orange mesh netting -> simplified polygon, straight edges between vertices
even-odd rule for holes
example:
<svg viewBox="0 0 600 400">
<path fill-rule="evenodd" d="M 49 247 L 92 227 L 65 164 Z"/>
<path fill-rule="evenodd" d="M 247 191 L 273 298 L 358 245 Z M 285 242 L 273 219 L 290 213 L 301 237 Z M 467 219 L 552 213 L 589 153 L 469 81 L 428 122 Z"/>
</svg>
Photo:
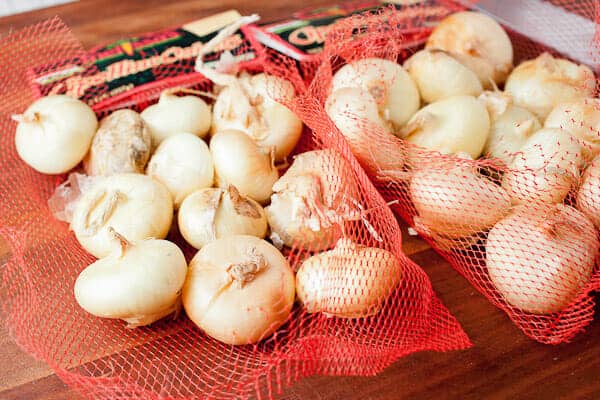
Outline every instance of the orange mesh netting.
<svg viewBox="0 0 600 400">
<path fill-rule="evenodd" d="M 2 307 L 6 325 L 15 339 L 26 351 L 46 361 L 64 381 L 86 397 L 99 399 L 268 398 L 295 380 L 313 374 L 348 375 L 373 375 L 403 355 L 422 350 L 443 351 L 468 347 L 470 342 L 456 321 L 436 297 L 425 273 L 402 253 L 400 230 L 392 213 L 351 154 L 343 138 L 329 131 L 316 134 L 306 129 L 294 153 L 331 147 L 344 157 L 326 158 L 322 165 L 311 166 L 315 171 L 345 171 L 346 176 L 325 175 L 330 191 L 314 197 L 311 210 L 330 228 L 323 242 L 309 245 L 298 243 L 283 251 L 295 271 L 315 246 L 331 248 L 342 235 L 359 244 L 386 249 L 395 257 L 393 275 L 401 281 L 384 300 L 372 306 L 373 316 L 354 319 L 330 317 L 320 313 L 309 314 L 297 304 L 283 326 L 273 335 L 254 345 L 236 346 L 225 345 L 207 336 L 184 315 L 175 320 L 167 318 L 148 327 L 127 330 L 122 321 L 97 318 L 86 313 L 75 303 L 73 285 L 80 271 L 94 260 L 79 244 L 67 224 L 56 220 L 47 206 L 48 199 L 66 176 L 47 176 L 37 173 L 18 158 L 14 144 L 15 122 L 9 118 L 12 113 L 23 111 L 35 98 L 26 76 L 28 69 L 56 60 L 73 60 L 85 57 L 82 48 L 59 19 L 53 19 L 7 36 L 0 43 L 0 150 L 1 236 L 10 246 L 11 255 L 1 269 L 3 290 Z M 99 117 L 123 106 L 140 110 L 156 101 L 162 89 L 177 86 L 207 91 L 212 89 L 210 82 L 200 74 L 181 70 L 175 65 L 163 69 L 163 79 L 116 98 L 110 98 L 93 106 Z M 280 100 L 297 112 L 311 103 L 294 62 L 273 54 L 262 54 L 264 70 L 288 78 L 296 87 L 297 95 Z M 332 285 L 332 290 L 324 301 L 332 312 L 345 304 L 344 289 L 349 284 L 343 274 Z M 366 287 L 378 277 L 377 258 L 368 257 L 358 260 L 363 269 L 358 287 Z M 168 238 L 180 245 L 189 260 L 194 252 L 174 230 Z M 349 268 L 341 257 L 333 261 L 332 269 Z"/>
<path fill-rule="evenodd" d="M 597 228 L 600 202 L 597 161 L 591 162 L 600 139 L 600 102 L 596 99 L 581 100 L 579 106 L 585 105 L 586 112 L 574 111 L 569 103 L 546 121 L 546 127 L 562 129 L 544 134 L 518 150 L 507 151 L 496 158 L 484 155 L 476 161 L 425 149 L 398 137 L 435 124 L 434 117 L 417 121 L 417 128 L 387 127 L 362 103 L 347 99 L 335 112 L 337 127 L 332 120 L 325 123 L 333 76 L 344 64 L 374 56 L 401 64 L 423 46 L 411 46 L 415 32 L 430 30 L 433 22 L 461 8 L 449 2 L 436 1 L 408 8 L 411 12 L 386 10 L 376 15 L 362 15 L 340 21 L 328 34 L 321 65 L 309 89 L 315 100 L 306 114 L 306 123 L 318 134 L 331 131 L 344 133 L 355 154 L 385 199 L 399 201 L 392 208 L 449 261 L 455 269 L 496 306 L 502 309 L 526 335 L 542 343 L 556 344 L 569 341 L 592 320 L 594 309 L 593 291 L 600 287 L 600 273 L 596 258 L 598 250 Z M 598 12 L 593 1 L 552 1 L 586 20 L 579 26 L 564 26 L 543 13 L 532 14 L 534 3 L 524 2 L 522 13 L 532 16 L 527 23 L 548 32 L 547 38 L 569 54 L 589 44 L 573 39 L 586 29 L 597 26 Z M 558 52 L 505 27 L 513 45 L 516 65 L 546 52 L 559 56 Z M 590 72 L 587 80 L 578 84 L 575 90 L 589 98 L 597 96 L 596 82 Z M 598 30 L 586 58 L 590 67 L 598 62 Z M 375 71 L 370 71 L 373 81 L 390 79 L 379 65 L 367 60 Z M 531 138 L 544 123 L 544 116 L 539 116 L 541 125 L 529 126 Z M 501 139 L 509 135 L 500 126 L 498 135 Z M 380 93 L 371 93 L 378 102 Z M 455 142 L 446 145 L 450 150 Z"/>
</svg>

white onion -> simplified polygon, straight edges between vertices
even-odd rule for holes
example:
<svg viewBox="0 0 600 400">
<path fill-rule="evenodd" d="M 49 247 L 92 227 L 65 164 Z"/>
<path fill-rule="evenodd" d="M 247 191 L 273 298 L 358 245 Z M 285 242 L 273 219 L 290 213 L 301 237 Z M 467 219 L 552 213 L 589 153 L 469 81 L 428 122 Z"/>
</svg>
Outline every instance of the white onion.
<svg viewBox="0 0 600 400">
<path fill-rule="evenodd" d="M 472 96 L 454 96 L 430 104 L 418 111 L 401 132 L 401 136 L 409 142 L 428 149 L 438 151 L 444 154 L 450 154 L 467 153 L 474 159 L 478 158 L 481 154 L 489 133 L 490 123 L 488 114 L 482 103 Z"/>
<path fill-rule="evenodd" d="M 280 243 L 291 247 L 295 246 L 316 251 L 332 247 L 336 226 L 348 219 L 356 219 L 356 204 L 359 198 L 359 190 L 352 168 L 343 157 L 333 150 L 315 150 L 298 155 L 289 169 L 273 186 L 274 193 L 271 198 L 271 204 L 265 209 L 271 230 L 274 243 Z"/>
<path fill-rule="evenodd" d="M 179 206 L 186 196 L 198 189 L 212 186 L 214 178 L 213 160 L 209 148 L 203 140 L 190 133 L 179 133 L 168 137 L 159 145 L 149 162 L 146 173 L 166 186 L 173 196 L 175 209 Z"/>
<path fill-rule="evenodd" d="M 562 202 L 579 176 L 578 167 L 582 160 L 582 151 L 581 147 L 574 138 L 564 131 L 556 128 L 545 128 L 536 132 L 529 138 L 509 165 L 503 177 L 502 185 L 508 192 L 514 204 L 537 202 L 555 203 Z"/>
<path fill-rule="evenodd" d="M 294 275 L 286 259 L 277 249 L 267 242 L 256 237 L 239 235 L 223 238 L 212 242 L 203 247 L 192 259 L 182 297 L 184 309 L 191 320 L 208 335 L 226 344 L 239 345 L 255 343 L 273 334 L 287 319 L 292 308 L 295 296 L 295 288 Z"/>
<path fill-rule="evenodd" d="M 65 95 L 50 95 L 34 101 L 23 114 L 13 115 L 13 119 L 19 122 L 15 133 L 15 143 L 18 155 L 26 163 L 37 171 L 48 174 L 57 174 L 64 173 L 75 167 L 84 157 L 87 153 L 98 124 L 96 116 L 91 108 L 81 101 Z"/>
<path fill-rule="evenodd" d="M 110 230 L 112 228 L 133 242 L 137 242 L 149 238 L 162 239 L 166 236 L 170 228 L 173 216 L 173 208 L 171 196 L 167 188 L 160 183 L 145 175 L 132 173 L 128 174 L 119 174 L 98 178 L 77 202 L 70 227 L 74 232 L 80 244 L 90 253 L 98 258 L 105 257 L 113 251 L 116 245 Z"/>
<path fill-rule="evenodd" d="M 599 248 L 597 233 L 592 224 L 583 214 L 571 207 L 558 203 L 546 209 L 537 209 L 527 206 L 520 207 L 504 219 L 497 223 L 489 233 L 486 246 L 486 261 L 489 274 L 493 284 L 508 303 L 525 312 L 537 314 L 547 314 L 560 311 L 570 304 L 589 280 Z"/>
<path fill-rule="evenodd" d="M 141 117 L 137 112 L 127 109 L 115 111 L 100 121 L 99 128 L 93 138 L 90 150 L 83 161 L 86 173 L 90 175 L 110 175 L 118 173 L 142 173 L 150 156 L 151 148 L 151 136 Z"/>
<path fill-rule="evenodd" d="M 278 77 L 262 73 L 252 76 L 242 74 L 235 83 L 225 87 L 220 91 L 213 107 L 213 120 L 211 129 L 212 133 L 233 129 L 242 131 L 251 137 L 264 149 L 268 152 L 271 147 L 275 148 L 275 161 L 281 161 L 293 150 L 300 137 L 303 125 L 301 120 L 289 109 L 281 103 L 286 103 L 293 100 L 295 93 L 293 85 L 288 81 Z"/>
<path fill-rule="evenodd" d="M 476 74 L 448 54 L 444 51 L 438 50 L 429 50 L 425 49 L 416 53 L 407 60 L 404 65 L 410 75 L 417 84 L 421 98 L 427 103 L 431 103 L 449 97 L 459 95 L 464 95 L 479 96 L 482 92 L 483 88 Z"/>
<path fill-rule="evenodd" d="M 544 127 L 562 128 L 580 140 L 585 158 L 590 160 L 600 153 L 600 99 L 584 98 L 570 102 L 561 103 L 554 107 L 546 119 Z"/>
<path fill-rule="evenodd" d="M 415 83 L 407 72 L 398 63 L 378 58 L 368 58 L 351 62 L 340 69 L 333 77 L 331 85 L 331 94 L 339 89 L 349 87 L 359 88 L 368 93 L 375 101 L 380 117 L 396 130 L 402 127 L 418 109 L 420 104 L 419 92 Z"/>
<path fill-rule="evenodd" d="M 160 96 L 158 103 L 148 107 L 140 114 L 149 129 L 152 136 L 153 146 L 158 146 L 163 140 L 172 135 L 183 132 L 189 132 L 202 138 L 208 133 L 211 123 L 211 112 L 209 106 L 201 98 L 191 95 L 181 96 L 177 96 L 177 93 L 186 93 L 187 89 L 176 88 L 163 91 Z"/>
<path fill-rule="evenodd" d="M 402 275 L 402 270 L 394 254 L 383 249 L 358 245 L 345 238 L 339 240 L 334 249 L 313 256 L 305 260 L 298 271 L 296 277 L 296 285 L 298 298 L 308 313 L 320 312 L 332 316 L 347 318 L 361 318 L 373 315 L 379 312 L 383 304 L 400 282 Z"/>
<path fill-rule="evenodd" d="M 241 196 L 235 187 L 230 185 L 227 190 L 219 188 L 207 188 L 196 191 L 185 198 L 178 212 L 178 227 L 185 240 L 193 246 L 199 249 L 210 242 L 227 236 L 238 235 L 249 235 L 264 238 L 267 233 L 268 227 L 265 213 L 262 207 L 254 200 Z"/>
<path fill-rule="evenodd" d="M 585 214 L 596 226 L 600 228 L 600 157 L 596 157 L 588 167 L 584 174 L 581 186 L 579 188 L 577 195 L 577 208 Z"/>
<path fill-rule="evenodd" d="M 126 321 L 130 328 L 147 325 L 180 310 L 180 295 L 187 272 L 187 263 L 181 250 L 174 244 L 165 240 L 148 239 L 132 244 L 120 235 L 116 234 L 123 248 L 91 264 L 80 273 L 75 283 L 74 289 L 75 297 L 79 305 L 88 312 L 96 316 L 106 318 L 117 318 Z"/>
<path fill-rule="evenodd" d="M 247 135 L 240 131 L 232 130 L 220 131 L 211 139 L 210 148 L 213 159 L 217 186 L 222 187 L 234 185 L 242 195 L 250 197 L 260 203 L 267 202 L 272 192 L 273 185 L 278 178 L 278 171 L 273 164 L 273 158 L 262 149 Z"/>
<path fill-rule="evenodd" d="M 596 82 L 593 72 L 586 66 L 576 64 L 567 60 L 553 57 L 548 53 L 543 53 L 537 58 L 523 62 L 513 70 L 506 83 L 505 90 L 513 96 L 515 104 L 531 111 L 543 122 L 552 109 L 560 103 L 573 101 L 594 96 Z"/>
<path fill-rule="evenodd" d="M 494 20 L 488 16 L 481 13 L 465 11 L 452 14 L 440 22 L 429 37 L 425 47 L 429 49 L 439 49 L 451 53 L 453 57 L 477 74 L 484 88 L 492 88 L 492 81 L 498 84 L 503 83 L 513 67 L 513 49 L 510 39 L 502 27 Z"/>
<path fill-rule="evenodd" d="M 477 173 L 474 166 L 457 164 L 452 164 L 450 159 L 447 164 L 433 165 L 415 170 L 410 183 L 410 193 L 420 224 L 424 225 L 431 233 L 445 236 L 450 239 L 464 238 L 484 231 L 490 228 L 507 213 L 510 207 L 510 200 L 505 190 L 488 179 Z"/>
<path fill-rule="evenodd" d="M 488 156 L 498 158 L 502 160 L 507 164 L 511 162 L 514 155 L 525 143 L 530 136 L 536 131 L 541 129 L 541 125 L 537 118 L 529 111 L 521 107 L 515 106 L 512 101 L 512 97 L 506 93 L 498 92 L 486 91 L 479 98 L 485 105 L 489 113 L 491 122 L 490 133 L 484 148 L 483 153 Z"/>
<path fill-rule="evenodd" d="M 332 92 L 327 101 L 325 106 L 327 114 L 347 140 L 352 151 L 359 161 L 371 169 L 393 170 L 401 168 L 404 162 L 404 157 L 400 149 L 394 147 L 399 145 L 391 132 L 392 128 L 379 114 L 376 102 L 370 94 L 359 87 L 345 87 Z"/>
</svg>

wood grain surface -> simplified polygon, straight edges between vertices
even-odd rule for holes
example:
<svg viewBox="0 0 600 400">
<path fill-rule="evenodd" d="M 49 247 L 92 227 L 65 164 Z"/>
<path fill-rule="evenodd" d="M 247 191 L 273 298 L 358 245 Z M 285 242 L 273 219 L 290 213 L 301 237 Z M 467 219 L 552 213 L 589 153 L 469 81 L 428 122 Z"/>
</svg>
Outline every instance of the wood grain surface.
<svg viewBox="0 0 600 400">
<path fill-rule="evenodd" d="M 445 353 L 423 352 L 403 358 L 375 377 L 312 377 L 299 381 L 278 397 L 282 400 L 327 399 L 361 400 L 393 399 L 600 399 L 600 321 L 596 320 L 571 343 L 557 346 L 541 345 L 527 338 L 514 326 L 505 314 L 491 305 L 422 240 L 409 236 L 403 225 L 405 252 L 429 274 L 434 288 L 444 303 L 461 323 L 475 345 L 469 350 Z M 180 24 L 228 9 L 234 8 L 245 14 L 257 12 L 266 21 L 282 18 L 304 7 L 331 4 L 328 0 L 309 0 L 301 2 L 290 0 L 269 1 L 215 0 L 178 1 L 168 2 L 159 0 L 84 0 L 79 2 L 0 19 L 0 36 L 43 19 L 58 15 L 67 23 L 86 48 L 133 35 Z M 12 340 L 7 330 L 0 325 L 0 400 L 73 400 L 81 397 L 61 382 L 47 365 L 23 352 Z M 0 264 L 7 254 L 6 246 L 0 242 Z"/>
</svg>

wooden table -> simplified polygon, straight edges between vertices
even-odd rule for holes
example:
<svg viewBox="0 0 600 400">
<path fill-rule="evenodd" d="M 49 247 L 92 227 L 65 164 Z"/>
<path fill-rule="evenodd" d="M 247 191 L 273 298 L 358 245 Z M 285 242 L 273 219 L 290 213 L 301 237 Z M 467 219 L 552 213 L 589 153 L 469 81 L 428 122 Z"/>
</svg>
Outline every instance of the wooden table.
<svg viewBox="0 0 600 400">
<path fill-rule="evenodd" d="M 429 274 L 434 288 L 444 303 L 458 319 L 475 345 L 470 350 L 445 353 L 424 352 L 403 358 L 376 377 L 365 378 L 355 377 L 313 377 L 302 380 L 286 390 L 279 398 L 288 400 L 321 399 L 496 399 L 551 399 L 558 398 L 581 399 L 600 399 L 600 317 L 570 344 L 555 346 L 542 345 L 528 339 L 513 325 L 505 314 L 494 307 L 477 292 L 422 240 L 409 236 L 404 226 L 404 251 Z M 179 1 L 170 3 L 160 0 L 86 0 L 75 3 L 0 19 L 0 35 L 58 14 L 71 28 L 86 47 L 141 33 L 179 24 L 231 8 L 236 8 L 243 14 L 259 12 L 265 21 L 282 18 L 303 7 L 331 4 L 331 0 L 306 0 L 301 3 L 291 0 L 268 1 L 212 0 Z M 55 400 L 78 399 L 78 395 L 60 381 L 48 366 L 25 353 L 11 340 L 5 328 L 0 327 L 0 400 Z"/>
</svg>

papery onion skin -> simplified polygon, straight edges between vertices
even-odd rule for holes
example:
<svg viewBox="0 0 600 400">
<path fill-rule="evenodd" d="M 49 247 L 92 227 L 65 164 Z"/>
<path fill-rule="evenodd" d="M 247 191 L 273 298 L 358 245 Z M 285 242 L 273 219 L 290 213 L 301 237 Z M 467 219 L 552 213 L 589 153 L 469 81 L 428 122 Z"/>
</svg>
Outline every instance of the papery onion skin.
<svg viewBox="0 0 600 400">
<path fill-rule="evenodd" d="M 333 91 L 327 100 L 325 106 L 327 114 L 347 140 L 353 153 L 359 160 L 364 165 L 373 169 L 381 169 L 385 170 L 400 169 L 404 162 L 404 155 L 399 151 L 394 151 L 394 142 L 398 140 L 392 136 L 392 127 L 380 117 L 375 101 L 366 91 L 358 87 L 346 87 Z"/>
<path fill-rule="evenodd" d="M 476 74 L 445 52 L 440 50 L 421 50 L 413 55 L 405 62 L 404 66 L 418 86 L 420 95 L 424 102 L 431 103 L 449 97 L 459 95 L 465 95 L 478 96 L 484 91 L 481 84 Z"/>
<path fill-rule="evenodd" d="M 173 216 L 173 205 L 171 196 L 167 188 L 160 183 L 145 175 L 132 173 L 128 174 L 119 174 L 98 178 L 89 190 L 78 200 L 73 216 L 71 227 L 81 245 L 90 253 L 98 258 L 104 257 L 114 251 L 116 244 L 110 232 L 112 228 L 133 242 L 152 237 L 158 239 L 165 238 L 169 231 Z"/>
<path fill-rule="evenodd" d="M 572 303 L 590 279 L 599 247 L 596 230 L 591 222 L 580 212 L 569 206 L 558 204 L 546 209 L 537 209 L 527 206 L 518 207 L 514 212 L 499 222 L 490 230 L 486 245 L 486 260 L 488 272 L 492 282 L 503 297 L 508 303 L 524 312 L 536 314 L 548 314 L 560 311 Z"/>
<path fill-rule="evenodd" d="M 340 239 L 334 249 L 313 256 L 305 260 L 296 274 L 296 284 L 298 299 L 308 313 L 321 312 L 328 315 L 344 318 L 362 318 L 377 314 L 381 309 L 383 304 L 400 282 L 402 275 L 402 270 L 394 254 L 386 250 L 374 247 L 368 247 L 355 244 L 348 239 Z"/>
<path fill-rule="evenodd" d="M 563 130 L 554 128 L 543 128 L 532 135 L 514 157 L 503 176 L 502 185 L 507 191 L 512 200 L 513 204 L 534 203 L 557 203 L 562 202 L 579 176 L 579 166 L 582 161 L 582 149 L 575 139 Z"/>
<path fill-rule="evenodd" d="M 509 196 L 504 189 L 476 172 L 475 165 L 451 165 L 449 160 L 447 165 L 431 166 L 414 171 L 410 184 L 410 194 L 421 224 L 425 225 L 429 230 L 436 234 L 443 235 L 449 239 L 465 238 L 487 230 L 508 213 L 511 205 Z"/>
<path fill-rule="evenodd" d="M 262 207 L 254 200 L 241 196 L 235 187 L 231 186 L 226 189 L 218 188 L 209 188 L 201 189 L 189 195 L 183 202 L 178 213 L 178 226 L 182 235 L 187 242 L 198 249 L 214 240 L 233 235 L 249 235 L 264 238 L 268 230 L 266 215 Z"/>
<path fill-rule="evenodd" d="M 158 146 L 163 140 L 172 135 L 183 132 L 189 132 L 202 138 L 208 133 L 211 123 L 211 112 L 209 106 L 199 97 L 190 95 L 182 96 L 176 96 L 176 89 L 170 89 L 162 92 L 158 103 L 150 106 L 142 111 L 141 116 L 151 133 L 154 147 Z"/>
<path fill-rule="evenodd" d="M 378 108 L 379 115 L 386 123 L 391 124 L 393 129 L 397 130 L 405 124 L 419 108 L 420 100 L 418 88 L 408 73 L 398 63 L 379 58 L 367 58 L 354 61 L 342 67 L 332 78 L 331 93 L 342 88 L 351 87 L 359 88 L 370 94 Z"/>
<path fill-rule="evenodd" d="M 295 287 L 294 274 L 284 256 L 274 247 L 264 240 L 251 236 L 238 235 L 216 240 L 203 247 L 192 259 L 182 295 L 183 305 L 187 314 L 194 323 L 208 335 L 226 344 L 239 345 L 255 343 L 273 334 L 287 319 L 291 311 L 295 296 Z"/>
<path fill-rule="evenodd" d="M 342 156 L 333 150 L 314 150 L 297 155 L 291 166 L 273 187 L 274 193 L 271 198 L 271 203 L 265 210 L 275 241 L 279 241 L 290 247 L 294 246 L 315 251 L 323 250 L 332 246 L 334 237 L 341 223 L 345 220 L 356 220 L 358 209 L 357 203 L 360 198 L 359 188 L 352 168 Z"/>
<path fill-rule="evenodd" d="M 555 58 L 548 53 L 543 53 L 537 58 L 523 62 L 514 69 L 506 82 L 505 91 L 513 96 L 515 104 L 531 111 L 543 122 L 552 109 L 561 103 L 574 101 L 585 98 L 593 97 L 595 90 L 596 82 L 593 72 L 587 66 L 576 64 L 565 59 Z"/>
<path fill-rule="evenodd" d="M 213 120 L 211 128 L 212 134 L 225 130 L 233 129 L 242 131 L 254 139 L 260 147 L 268 151 L 271 147 L 275 148 L 274 156 L 276 161 L 282 161 L 290 154 L 300 138 L 303 126 L 302 121 L 288 108 L 283 103 L 288 103 L 292 101 L 295 95 L 294 87 L 289 81 L 269 74 L 260 73 L 252 76 L 243 75 L 238 79 L 239 84 L 225 87 L 220 91 L 213 107 Z"/>
<path fill-rule="evenodd" d="M 110 175 L 120 173 L 142 173 L 150 157 L 152 138 L 140 115 L 135 111 L 127 109 L 115 111 L 101 120 L 99 127 L 93 138 L 90 149 L 84 160 L 84 167 L 87 174 L 92 175 Z"/>
<path fill-rule="evenodd" d="M 595 158 L 585 171 L 582 181 L 577 194 L 577 208 L 581 211 L 593 222 L 596 227 L 600 228 L 600 156 Z"/>
<path fill-rule="evenodd" d="M 96 116 L 92 109 L 84 102 L 65 95 L 49 95 L 33 102 L 22 115 L 12 117 L 19 122 L 16 129 L 15 142 L 17 153 L 22 160 L 37 171 L 46 174 L 59 174 L 67 172 L 81 162 L 88 151 L 98 124 Z"/>
<path fill-rule="evenodd" d="M 226 187 L 231 184 L 235 186 L 243 196 L 247 196 L 262 204 L 268 202 L 273 185 L 278 178 L 278 171 L 273 164 L 271 156 L 262 149 L 247 135 L 240 131 L 232 130 L 220 131 L 211 139 L 210 148 L 214 163 L 216 184 L 220 187 Z"/>
<path fill-rule="evenodd" d="M 488 113 L 482 103 L 472 96 L 453 96 L 430 104 L 418 111 L 408 123 L 401 133 L 401 136 L 411 143 L 430 150 L 438 151 L 443 154 L 450 154 L 467 153 L 471 158 L 476 159 L 481 155 L 489 134 L 490 122 Z"/>
<path fill-rule="evenodd" d="M 493 19 L 482 13 L 466 11 L 455 13 L 443 19 L 433 31 L 426 43 L 425 49 L 439 49 L 450 53 L 460 62 L 477 74 L 484 88 L 492 87 L 491 80 L 497 84 L 503 83 L 513 67 L 513 50 L 511 41 L 504 29 Z"/>
<path fill-rule="evenodd" d="M 552 128 L 560 128 L 565 130 L 573 136 L 581 141 L 584 157 L 588 160 L 592 160 L 596 155 L 600 154 L 600 99 L 596 98 L 584 98 L 575 101 L 557 104 L 552 110 L 546 119 L 544 126 Z"/>
<path fill-rule="evenodd" d="M 179 133 L 168 137 L 158 146 L 148 164 L 146 173 L 166 186 L 173 197 L 175 209 L 179 207 L 182 201 L 191 193 L 198 189 L 212 186 L 214 181 L 214 170 L 212 157 L 209 149 L 205 142 L 197 136 L 190 133 Z"/>
<path fill-rule="evenodd" d="M 486 156 L 497 158 L 509 165 L 514 156 L 526 142 L 529 137 L 535 132 L 541 129 L 541 124 L 534 114 L 524 108 L 513 105 L 512 96 L 502 92 L 494 92 L 486 91 L 479 98 L 487 107 L 491 123 L 490 132 L 483 151 Z"/>
<path fill-rule="evenodd" d="M 181 250 L 174 244 L 166 240 L 146 239 L 130 245 L 121 251 L 117 251 L 91 264 L 81 272 L 75 283 L 74 289 L 75 297 L 79 305 L 88 312 L 99 317 L 124 319 L 130 328 L 147 325 L 179 309 L 179 298 L 187 272 L 187 263 Z"/>
</svg>

